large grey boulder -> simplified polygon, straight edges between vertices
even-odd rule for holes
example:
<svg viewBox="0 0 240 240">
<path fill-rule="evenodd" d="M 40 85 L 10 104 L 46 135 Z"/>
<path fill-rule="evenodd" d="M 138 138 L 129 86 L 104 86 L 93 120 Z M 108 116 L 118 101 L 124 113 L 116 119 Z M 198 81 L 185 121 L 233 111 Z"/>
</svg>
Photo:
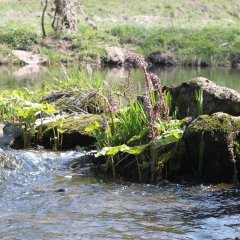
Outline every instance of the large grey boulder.
<svg viewBox="0 0 240 240">
<path fill-rule="evenodd" d="M 203 109 L 203 114 L 210 114 L 218 112 L 222 112 L 227 113 L 231 115 L 236 116 L 240 115 L 240 95 L 237 91 L 224 87 L 218 86 L 213 82 L 205 78 L 200 77 L 183 83 L 176 87 L 168 87 L 164 88 L 171 93 L 172 99 L 172 104 L 177 106 L 179 117 L 183 118 L 187 116 L 191 116 L 196 117 L 199 111 L 196 99 L 196 93 L 199 93 L 202 87 L 203 93 L 203 101 L 202 105 Z"/>
</svg>

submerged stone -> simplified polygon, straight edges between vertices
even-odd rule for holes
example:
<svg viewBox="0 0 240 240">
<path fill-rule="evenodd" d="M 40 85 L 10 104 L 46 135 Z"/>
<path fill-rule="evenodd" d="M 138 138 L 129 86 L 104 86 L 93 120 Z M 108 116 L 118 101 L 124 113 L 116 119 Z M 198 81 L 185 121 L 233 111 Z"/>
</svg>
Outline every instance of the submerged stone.
<svg viewBox="0 0 240 240">
<path fill-rule="evenodd" d="M 240 149 L 240 117 L 235 117 L 222 113 L 216 113 L 210 116 L 206 115 L 200 116 L 192 122 L 185 132 L 184 139 L 186 150 L 185 157 L 181 167 L 183 174 L 191 175 L 205 182 L 235 182 L 240 180 L 240 155 L 239 157 Z"/>
<path fill-rule="evenodd" d="M 12 154 L 10 153 L 12 152 L 4 151 L 4 150 L 0 148 L 0 170 L 2 169 L 6 169 L 13 170 L 22 168 L 22 161 Z"/>
</svg>

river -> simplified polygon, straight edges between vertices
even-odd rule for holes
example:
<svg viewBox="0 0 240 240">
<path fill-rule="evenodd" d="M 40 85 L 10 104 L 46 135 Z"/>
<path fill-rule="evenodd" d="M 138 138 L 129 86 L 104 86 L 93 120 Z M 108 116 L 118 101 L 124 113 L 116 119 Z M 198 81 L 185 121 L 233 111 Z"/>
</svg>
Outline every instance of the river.
<svg viewBox="0 0 240 240">
<path fill-rule="evenodd" d="M 0 233 L 0 239 L 19 239 L 23 240 L 30 239 L 105 239 L 233 239 L 240 236 L 240 190 L 227 185 L 210 186 L 182 184 L 174 184 L 164 181 L 157 185 L 141 184 L 126 182 L 115 182 L 93 177 L 87 170 L 73 172 L 66 167 L 66 163 L 83 155 L 75 151 L 65 152 L 57 152 L 38 150 L 20 151 L 10 151 L 23 163 L 21 168 L 17 170 L 5 170 L 0 187 L 0 222 L 1 226 Z"/>
<path fill-rule="evenodd" d="M 205 77 L 217 83 L 218 85 L 234 89 L 240 92 L 240 70 L 227 68 L 191 68 L 189 67 L 185 68 L 178 67 L 174 68 L 155 68 L 149 69 L 160 76 L 161 81 L 163 85 L 177 85 L 183 82 L 191 79 L 197 77 Z M 51 79 L 53 75 L 62 71 L 62 69 L 60 68 L 47 69 L 46 67 L 36 66 L 30 66 L 32 65 L 20 68 L 12 67 L 0 67 L 0 89 L 39 88 L 43 86 L 43 80 Z M 123 68 L 106 68 L 96 72 L 101 76 L 109 82 L 119 81 L 124 78 L 128 77 L 128 71 Z M 140 87 L 144 87 L 144 78 L 142 72 L 136 69 L 132 71 L 132 77 L 135 82 L 139 83 Z M 71 70 L 76 71 L 76 68 Z"/>
<path fill-rule="evenodd" d="M 155 185 L 113 181 L 94 177 L 87 169 L 72 171 L 67 164 L 73 160 L 81 157 L 83 153 L 75 151 L 57 152 L 42 150 L 6 150 L 7 154 L 11 155 L 17 159 L 15 168 L 1 170 L 0 191 L 0 239 L 7 240 L 25 240 L 42 239 L 63 240 L 96 239 L 161 239 L 165 240 L 176 239 L 202 239 L 221 240 L 240 239 L 240 189 L 229 185 L 209 185 L 175 184 L 165 181 Z M 3 87 L 9 89 L 27 87 L 36 84 L 41 85 L 42 78 L 47 76 L 48 72 L 37 74 L 34 78 L 13 80 L 16 76 L 12 73 L 12 78 L 2 74 L 0 78 L 1 83 L 7 79 L 12 83 Z M 206 74 L 212 74 L 214 80 L 221 75 L 221 85 L 228 86 L 234 86 L 235 90 L 240 90 L 240 83 L 236 80 L 240 73 L 233 72 L 225 75 L 220 71 L 203 69 Z M 185 80 L 186 75 L 180 75 L 181 69 L 174 69 L 174 83 Z M 160 73 L 162 81 L 170 83 L 168 72 Z M 197 77 L 198 70 L 187 69 L 191 73 L 188 78 Z M 139 75 L 139 82 L 142 82 L 140 73 L 134 72 L 135 77 Z M 110 74 L 107 70 L 104 74 L 110 79 Z"/>
</svg>

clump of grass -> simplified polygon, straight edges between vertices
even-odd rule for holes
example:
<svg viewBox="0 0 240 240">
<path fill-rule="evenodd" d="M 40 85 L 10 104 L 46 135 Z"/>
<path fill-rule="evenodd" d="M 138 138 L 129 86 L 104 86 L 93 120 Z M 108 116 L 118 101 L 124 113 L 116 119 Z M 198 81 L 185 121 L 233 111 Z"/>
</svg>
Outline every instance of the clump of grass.
<svg viewBox="0 0 240 240">
<path fill-rule="evenodd" d="M 112 173 L 115 178 L 116 174 L 116 167 L 124 161 L 123 154 L 127 154 L 134 156 L 134 160 L 131 164 L 135 162 L 140 181 L 147 181 L 154 182 L 162 178 L 162 172 L 163 168 L 167 162 L 172 156 L 171 148 L 181 137 L 183 133 L 183 126 L 181 121 L 171 120 L 168 115 L 169 112 L 163 94 L 160 79 L 155 75 L 147 72 L 147 64 L 141 56 L 133 52 L 129 51 L 128 56 L 133 62 L 143 70 L 145 78 L 146 90 L 143 98 L 143 102 L 133 101 L 129 101 L 128 107 L 120 105 L 117 94 L 111 93 L 108 98 L 103 96 L 106 106 L 103 116 L 103 124 L 95 123 L 85 131 L 91 132 L 96 137 L 97 141 L 96 146 L 102 150 L 95 156 L 107 156 L 108 158 L 106 165 L 112 169 Z"/>
<path fill-rule="evenodd" d="M 75 69 L 77 68 L 68 69 L 63 66 L 62 67 L 62 71 L 54 72 L 51 73 L 50 80 L 45 81 L 45 86 L 46 88 L 51 90 L 52 89 L 62 91 L 71 91 L 75 92 L 77 91 L 82 93 L 83 94 L 87 94 L 95 90 L 100 91 L 107 85 L 104 74 L 99 74 L 98 70 L 94 73 L 89 65 L 87 70 L 85 69 Z"/>
<path fill-rule="evenodd" d="M 201 86 L 199 90 L 195 92 L 195 98 L 197 105 L 197 111 L 196 116 L 204 115 L 203 114 L 203 89 Z"/>
</svg>

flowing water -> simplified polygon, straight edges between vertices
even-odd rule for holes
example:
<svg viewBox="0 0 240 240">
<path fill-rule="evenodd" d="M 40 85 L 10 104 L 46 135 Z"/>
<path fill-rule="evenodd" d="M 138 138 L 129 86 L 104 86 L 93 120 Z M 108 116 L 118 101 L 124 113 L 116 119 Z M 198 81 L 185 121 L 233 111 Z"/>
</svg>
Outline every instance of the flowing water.
<svg viewBox="0 0 240 240">
<path fill-rule="evenodd" d="M 16 170 L 4 170 L 0 187 L 0 239 L 19 239 L 24 240 L 33 239 L 143 239 L 234 239 L 240 236 L 240 189 L 225 185 L 211 186 L 197 186 L 174 184 L 165 181 L 157 185 L 152 185 L 123 182 L 110 182 L 93 177 L 87 170 L 75 172 L 69 170 L 66 163 L 83 155 L 76 151 L 64 152 L 55 152 L 39 150 L 31 150 L 29 151 L 11 151 L 10 153 L 22 161 L 21 167 Z"/>
<path fill-rule="evenodd" d="M 42 150 L 5 150 L 6 154 L 10 156 L 9 161 L 14 158 L 14 163 L 10 169 L 0 170 L 0 239 L 7 240 L 25 240 L 44 239 L 63 240 L 96 239 L 207 239 L 215 240 L 222 239 L 240 239 L 240 189 L 227 185 L 208 186 L 183 184 L 174 184 L 164 181 L 157 185 L 139 184 L 135 183 L 107 181 L 93 176 L 87 169 L 73 171 L 69 169 L 68 163 L 81 157 L 83 153 L 75 151 L 57 152 Z M 205 69 L 200 72 L 195 69 L 174 69 L 173 72 L 162 69 L 159 73 L 164 84 L 178 83 L 196 76 L 205 76 L 217 82 L 221 85 L 231 87 L 239 91 L 240 89 L 239 72 L 226 69 Z M 34 74 L 19 78 L 13 70 L 3 72 L 0 69 L 0 77 L 1 89 L 10 89 L 36 86 L 41 87 L 42 79 L 47 77 L 49 73 Z M 127 73 L 123 70 L 111 69 L 104 72 L 107 78 L 112 81 Z M 133 75 L 142 83 L 142 75 L 136 70 Z"/>
</svg>

